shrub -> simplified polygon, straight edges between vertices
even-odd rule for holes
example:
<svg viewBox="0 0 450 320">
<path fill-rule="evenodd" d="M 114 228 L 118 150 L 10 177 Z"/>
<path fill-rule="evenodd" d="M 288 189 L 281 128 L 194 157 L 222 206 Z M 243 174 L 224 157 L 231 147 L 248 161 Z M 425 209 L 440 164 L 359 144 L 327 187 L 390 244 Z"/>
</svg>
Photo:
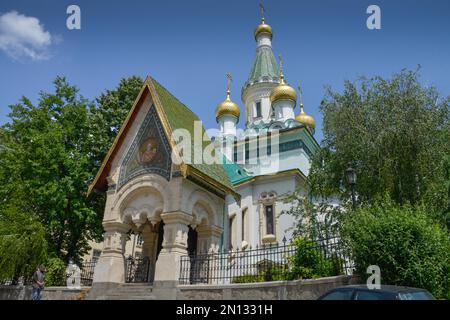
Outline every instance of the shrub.
<svg viewBox="0 0 450 320">
<path fill-rule="evenodd" d="M 362 279 L 367 279 L 366 269 L 370 265 L 376 265 L 380 267 L 382 284 L 402 285 L 427 289 L 437 298 L 450 298 L 450 243 L 448 230 L 443 229 L 432 221 L 425 208 L 421 206 L 415 208 L 409 205 L 399 206 L 386 199 L 377 202 L 373 205 L 348 214 L 343 220 L 342 231 L 342 236 L 351 249 L 356 266 L 356 270 Z"/>
<path fill-rule="evenodd" d="M 308 279 L 331 276 L 333 272 L 333 264 L 331 260 L 326 259 L 323 253 L 318 250 L 315 242 L 302 237 L 297 237 L 293 242 L 296 247 L 296 251 L 294 255 L 287 258 L 291 266 L 290 270 L 287 276 L 288 280 L 301 279 Z"/>
<path fill-rule="evenodd" d="M 244 274 L 244 275 L 233 277 L 232 282 L 233 283 L 248 283 L 263 282 L 265 281 L 263 276 L 260 274 L 253 275 L 251 274 Z"/>
<path fill-rule="evenodd" d="M 59 258 L 55 257 L 48 259 L 46 267 L 47 271 L 47 272 L 45 276 L 45 285 L 48 286 L 65 286 L 66 284 L 66 266 L 64 262 Z"/>
<path fill-rule="evenodd" d="M 251 283 L 260 282 L 279 281 L 286 280 L 287 272 L 287 266 L 275 263 L 271 261 L 263 261 L 264 267 L 262 269 L 260 264 L 258 267 L 259 270 L 257 274 L 246 274 L 239 276 L 233 277 L 232 283 Z"/>
</svg>

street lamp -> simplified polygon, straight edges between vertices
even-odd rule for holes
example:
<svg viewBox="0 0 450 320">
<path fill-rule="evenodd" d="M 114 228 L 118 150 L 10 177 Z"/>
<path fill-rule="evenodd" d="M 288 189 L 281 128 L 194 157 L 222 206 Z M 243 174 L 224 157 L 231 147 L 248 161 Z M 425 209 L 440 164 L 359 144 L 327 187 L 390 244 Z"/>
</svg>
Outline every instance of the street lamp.
<svg viewBox="0 0 450 320">
<path fill-rule="evenodd" d="M 348 184 L 351 186 L 352 196 L 352 205 L 354 211 L 356 208 L 356 204 L 355 189 L 356 181 L 357 177 L 356 172 L 352 167 L 350 167 L 346 169 L 345 173 Z"/>
</svg>

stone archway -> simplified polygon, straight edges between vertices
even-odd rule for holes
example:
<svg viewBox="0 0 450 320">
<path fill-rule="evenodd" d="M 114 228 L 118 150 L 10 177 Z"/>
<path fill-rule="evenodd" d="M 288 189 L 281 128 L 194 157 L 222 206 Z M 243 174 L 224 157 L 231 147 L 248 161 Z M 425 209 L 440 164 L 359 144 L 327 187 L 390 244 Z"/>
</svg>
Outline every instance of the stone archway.
<svg viewBox="0 0 450 320">
<path fill-rule="evenodd" d="M 143 186 L 128 193 L 119 206 L 121 214 L 121 220 L 135 232 L 141 235 L 143 240 L 141 258 L 137 259 L 133 256 L 126 261 L 125 282 L 153 282 L 155 270 L 155 265 L 157 258 L 157 253 L 158 243 L 161 237 L 158 233 L 161 223 L 161 215 L 164 204 L 164 200 L 159 190 L 151 186 Z"/>
</svg>

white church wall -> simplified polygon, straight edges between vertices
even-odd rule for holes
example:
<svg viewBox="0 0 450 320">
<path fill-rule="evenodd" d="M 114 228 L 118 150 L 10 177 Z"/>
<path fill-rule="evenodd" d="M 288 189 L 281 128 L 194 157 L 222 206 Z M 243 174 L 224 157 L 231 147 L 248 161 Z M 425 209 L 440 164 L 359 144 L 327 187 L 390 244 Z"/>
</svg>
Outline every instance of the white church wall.
<svg viewBox="0 0 450 320">
<path fill-rule="evenodd" d="M 276 83 L 263 82 L 265 83 L 259 83 L 247 88 L 244 93 L 243 100 L 246 110 L 247 122 L 252 123 L 254 122 L 257 123 L 261 121 L 266 122 L 270 122 L 271 110 L 271 103 L 269 97 L 271 90 L 278 84 Z M 256 102 L 261 102 L 261 118 L 256 118 Z"/>
<path fill-rule="evenodd" d="M 241 195 L 241 206 L 229 195 L 226 200 L 226 212 L 227 218 L 224 235 L 225 244 L 229 243 L 230 232 L 229 225 L 229 218 L 235 215 L 235 230 L 232 241 L 234 250 L 238 244 L 239 249 L 242 249 L 242 211 L 247 208 L 248 222 L 248 228 L 247 241 L 249 246 L 253 247 L 261 245 L 265 232 L 264 205 L 261 201 L 261 195 L 264 193 L 272 193 L 276 194 L 276 199 L 273 203 L 274 209 L 276 241 L 281 244 L 284 236 L 289 241 L 292 237 L 292 230 L 288 230 L 293 226 L 295 221 L 293 217 L 289 215 L 280 213 L 288 211 L 292 205 L 283 201 L 281 197 L 296 191 L 299 184 L 299 179 L 297 175 L 293 174 L 292 175 L 279 177 L 275 176 L 258 181 L 256 181 L 237 187 L 236 191 Z"/>
</svg>

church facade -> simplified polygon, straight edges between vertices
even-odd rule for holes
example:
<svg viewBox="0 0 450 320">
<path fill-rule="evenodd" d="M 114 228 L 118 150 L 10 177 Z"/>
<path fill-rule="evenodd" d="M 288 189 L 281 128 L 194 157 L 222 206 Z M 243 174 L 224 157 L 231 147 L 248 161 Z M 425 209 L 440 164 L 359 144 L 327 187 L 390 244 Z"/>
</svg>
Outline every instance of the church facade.
<svg viewBox="0 0 450 320">
<path fill-rule="evenodd" d="M 284 200 L 285 195 L 295 192 L 304 192 L 310 167 L 311 157 L 319 148 L 314 136 L 315 120 L 304 112 L 301 97 L 287 82 L 284 76 L 282 62 L 277 63 L 272 48 L 272 28 L 263 20 L 255 29 L 256 57 L 248 79 L 241 91 L 242 109 L 231 99 L 230 80 L 225 100 L 216 107 L 215 114 L 220 133 L 207 143 L 178 139 L 180 130 L 192 137 L 205 135 L 205 129 L 198 126 L 200 118 L 153 78 L 148 76 L 88 192 L 107 192 L 103 221 L 104 235 L 103 247 L 94 272 L 94 283 L 124 283 L 126 276 L 126 249 L 130 231 L 141 236 L 140 255 L 149 260 L 148 281 L 178 281 L 181 257 L 200 253 L 242 250 L 267 244 L 276 245 L 293 237 L 289 229 L 294 222 L 291 216 L 284 214 L 292 205 Z M 219 162 L 189 161 L 187 155 L 196 157 L 198 150 L 211 147 Z M 238 121 L 246 121 L 243 131 L 237 127 Z M 296 115 L 297 102 L 301 111 Z"/>
</svg>

